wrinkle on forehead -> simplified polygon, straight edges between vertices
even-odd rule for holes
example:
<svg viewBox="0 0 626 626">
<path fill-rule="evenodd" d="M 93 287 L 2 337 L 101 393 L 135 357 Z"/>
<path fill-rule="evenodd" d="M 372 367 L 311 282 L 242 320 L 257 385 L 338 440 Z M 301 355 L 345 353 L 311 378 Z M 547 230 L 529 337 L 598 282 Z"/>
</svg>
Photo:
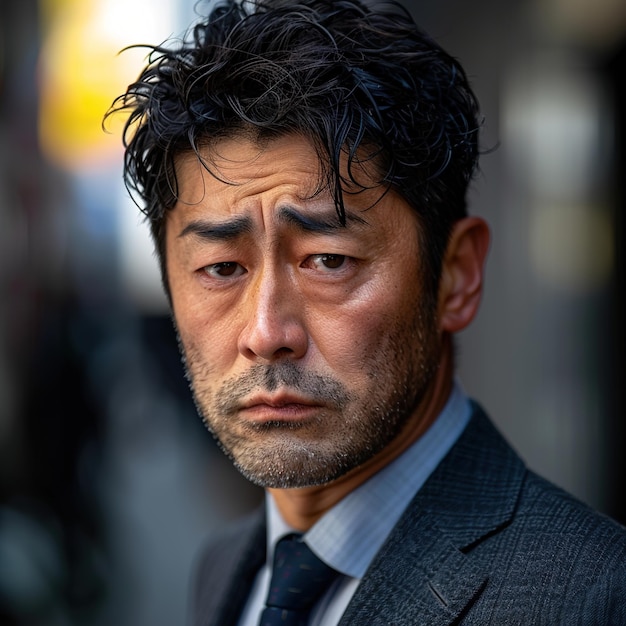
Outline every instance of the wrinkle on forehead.
<svg viewBox="0 0 626 626">
<path fill-rule="evenodd" d="M 295 197 L 302 201 L 310 200 L 324 193 L 331 195 L 331 182 L 316 150 L 309 140 L 299 135 L 287 135 L 259 140 L 246 133 L 216 139 L 206 143 L 197 149 L 180 155 L 176 161 L 177 179 L 182 182 L 190 177 L 201 176 L 203 181 L 201 197 L 191 199 L 182 197 L 180 191 L 182 186 L 189 187 L 194 185 L 179 185 L 178 200 L 185 204 L 196 204 L 202 201 L 206 192 L 206 175 L 210 176 L 228 186 L 240 188 L 242 193 L 235 196 L 240 199 L 251 193 L 261 193 L 273 187 L 273 183 L 285 173 L 275 166 L 282 161 L 291 169 L 289 179 L 283 178 L 280 184 L 292 184 Z M 378 181 L 376 163 L 371 159 L 353 160 L 348 171 L 347 157 L 341 162 L 342 192 L 349 196 L 368 195 L 369 207 L 362 206 L 363 211 L 379 202 L 389 189 Z M 198 169 L 190 166 L 190 161 L 195 161 Z"/>
<path fill-rule="evenodd" d="M 254 141 L 244 136 L 217 139 L 193 151 L 181 154 L 176 161 L 178 179 L 183 182 L 190 177 L 201 176 L 204 180 L 207 175 L 228 186 L 246 188 L 256 183 L 261 185 L 266 178 L 268 186 L 283 173 L 275 166 L 282 161 L 290 167 L 290 180 L 306 180 L 308 189 L 302 195 L 303 200 L 319 194 L 325 186 L 322 177 L 322 168 L 314 148 L 303 138 L 296 136 L 285 136 L 262 142 Z"/>
</svg>

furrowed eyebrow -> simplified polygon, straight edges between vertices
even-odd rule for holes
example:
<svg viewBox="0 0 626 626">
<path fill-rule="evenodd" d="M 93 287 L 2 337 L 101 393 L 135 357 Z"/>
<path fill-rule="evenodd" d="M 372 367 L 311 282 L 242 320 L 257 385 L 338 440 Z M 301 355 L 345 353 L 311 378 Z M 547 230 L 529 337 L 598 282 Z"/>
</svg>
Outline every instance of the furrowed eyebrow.
<svg viewBox="0 0 626 626">
<path fill-rule="evenodd" d="M 252 220 L 246 216 L 233 219 L 229 221 L 217 223 L 205 220 L 201 220 L 193 221 L 186 225 L 184 229 L 180 232 L 179 237 L 184 237 L 189 235 L 193 235 L 197 238 L 209 241 L 226 241 L 233 240 L 244 234 L 251 232 L 252 228 Z"/>
<path fill-rule="evenodd" d="M 340 222 L 336 213 L 329 215 L 319 214 L 321 215 L 304 215 L 296 209 L 291 207 L 284 207 L 279 210 L 278 215 L 279 221 L 292 225 L 301 230 L 306 232 L 319 233 L 330 233 L 345 228 Z M 364 219 L 352 213 L 346 211 L 346 216 L 347 222 L 355 223 L 362 226 L 368 224 Z"/>
</svg>

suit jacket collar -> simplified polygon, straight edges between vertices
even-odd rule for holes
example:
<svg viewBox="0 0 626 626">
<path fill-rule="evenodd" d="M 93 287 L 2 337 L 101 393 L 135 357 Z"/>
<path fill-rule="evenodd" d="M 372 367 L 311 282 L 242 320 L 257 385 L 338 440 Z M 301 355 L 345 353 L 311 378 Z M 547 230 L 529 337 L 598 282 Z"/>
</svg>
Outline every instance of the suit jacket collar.
<svg viewBox="0 0 626 626">
<path fill-rule="evenodd" d="M 463 434 L 414 499 L 367 572 L 340 622 L 340 626 L 403 624 L 427 624 L 431 626 L 444 626 L 455 622 L 481 593 L 487 582 L 490 572 L 468 554 L 470 548 L 505 527 L 513 516 L 526 471 L 522 462 L 500 435 L 479 407 L 475 406 L 473 417 Z"/>
</svg>

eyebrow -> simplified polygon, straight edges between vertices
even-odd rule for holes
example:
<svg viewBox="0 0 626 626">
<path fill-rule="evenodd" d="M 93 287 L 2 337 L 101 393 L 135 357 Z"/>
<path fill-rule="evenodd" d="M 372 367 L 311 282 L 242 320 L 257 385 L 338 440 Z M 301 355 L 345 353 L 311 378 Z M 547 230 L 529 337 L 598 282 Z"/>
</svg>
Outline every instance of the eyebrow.
<svg viewBox="0 0 626 626">
<path fill-rule="evenodd" d="M 336 212 L 329 214 L 324 214 L 306 215 L 292 207 L 282 207 L 278 212 L 278 220 L 284 223 L 294 226 L 298 229 L 307 232 L 324 234 L 333 232 L 346 227 L 340 221 Z M 366 220 L 346 210 L 346 222 L 355 223 L 362 226 L 367 224 Z"/>
<path fill-rule="evenodd" d="M 183 237 L 191 235 L 203 240 L 215 242 L 222 241 L 233 241 L 238 238 L 253 231 L 253 220 L 247 216 L 239 216 L 230 220 L 221 222 L 213 222 L 209 220 L 195 220 L 186 225 L 178 236 Z M 306 215 L 293 207 L 281 207 L 278 212 L 278 221 L 295 227 L 301 231 L 320 234 L 331 233 L 344 228 L 335 212 L 331 214 Z M 362 226 L 367 225 L 367 221 L 351 212 L 346 211 L 346 221 Z"/>
<path fill-rule="evenodd" d="M 211 241 L 231 241 L 243 235 L 252 231 L 252 221 L 250 217 L 244 216 L 240 216 L 224 222 L 212 222 L 208 220 L 195 220 L 186 225 L 180 233 L 178 237 L 183 237 L 191 235 L 204 240 Z"/>
</svg>

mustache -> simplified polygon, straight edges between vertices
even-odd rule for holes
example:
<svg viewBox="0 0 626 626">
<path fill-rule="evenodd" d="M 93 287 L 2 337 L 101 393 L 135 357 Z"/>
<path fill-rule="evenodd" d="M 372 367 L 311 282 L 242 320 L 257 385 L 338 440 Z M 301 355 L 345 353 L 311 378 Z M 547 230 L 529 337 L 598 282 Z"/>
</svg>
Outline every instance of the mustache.
<svg viewBox="0 0 626 626">
<path fill-rule="evenodd" d="M 332 377 L 318 374 L 307 370 L 289 361 L 267 365 L 254 365 L 246 372 L 225 382 L 216 394 L 216 404 L 219 411 L 223 414 L 231 414 L 235 412 L 239 404 L 253 391 L 265 391 L 270 393 L 280 388 L 290 390 L 320 401 L 340 409 L 345 406 L 351 401 L 352 397 L 344 385 Z"/>
</svg>

